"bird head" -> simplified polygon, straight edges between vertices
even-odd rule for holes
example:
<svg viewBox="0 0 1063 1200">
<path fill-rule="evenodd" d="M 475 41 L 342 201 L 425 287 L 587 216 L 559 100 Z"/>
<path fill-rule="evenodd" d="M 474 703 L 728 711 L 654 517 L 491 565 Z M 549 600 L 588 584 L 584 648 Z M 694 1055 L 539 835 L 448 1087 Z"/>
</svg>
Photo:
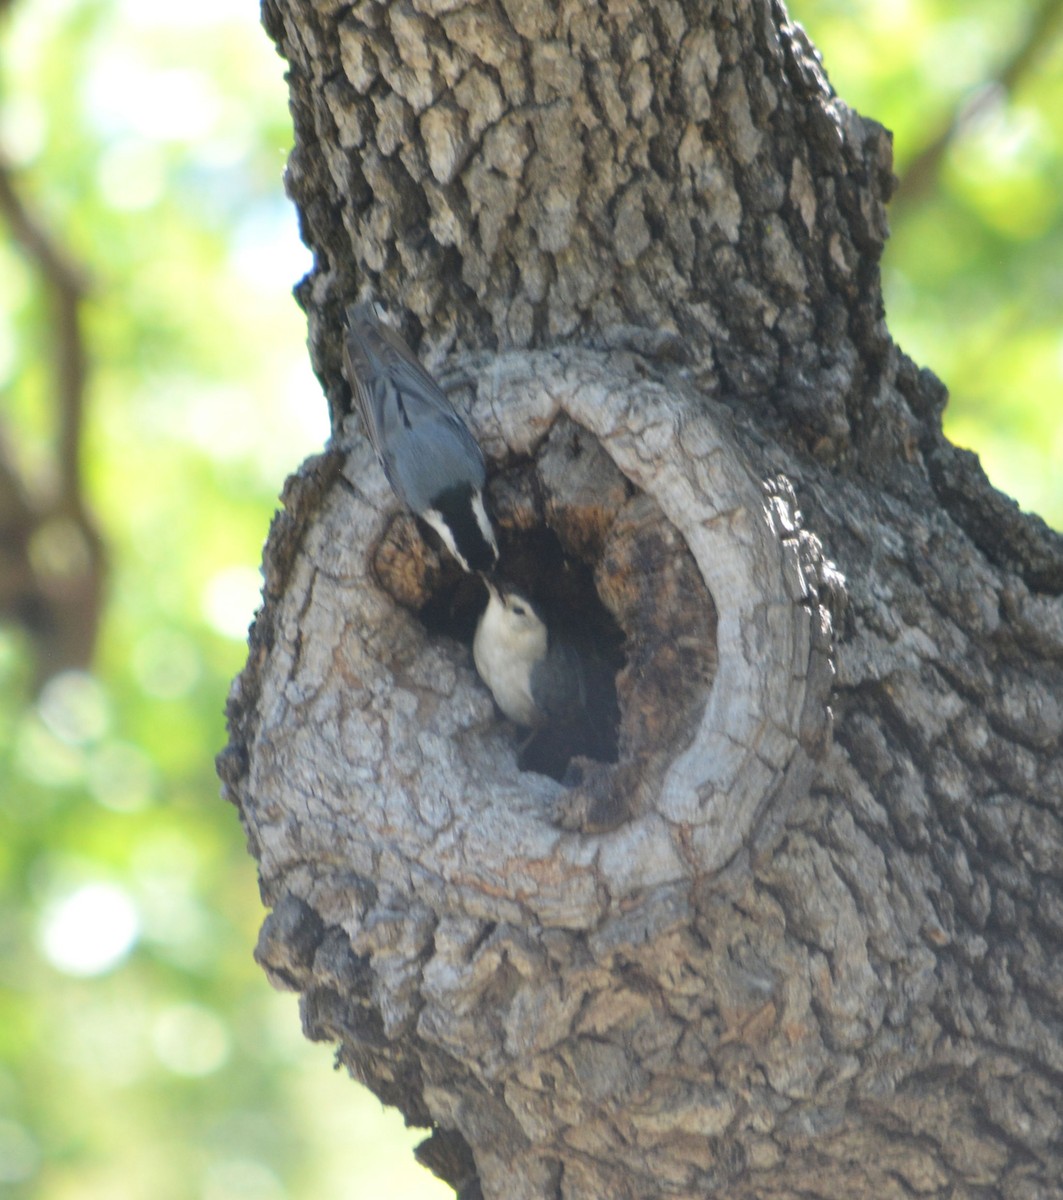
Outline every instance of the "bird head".
<svg viewBox="0 0 1063 1200">
<path fill-rule="evenodd" d="M 537 661 L 546 654 L 548 642 L 547 625 L 531 600 L 511 585 L 503 581 L 484 578 L 489 594 L 488 607 L 484 618 L 494 630 L 494 635 L 517 658 L 531 662 Z"/>
</svg>

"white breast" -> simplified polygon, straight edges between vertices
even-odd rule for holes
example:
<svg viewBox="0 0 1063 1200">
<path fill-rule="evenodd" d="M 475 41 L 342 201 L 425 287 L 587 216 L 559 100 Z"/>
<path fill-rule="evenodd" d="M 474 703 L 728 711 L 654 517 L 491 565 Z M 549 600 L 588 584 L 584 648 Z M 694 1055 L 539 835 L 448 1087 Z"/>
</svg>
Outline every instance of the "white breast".
<svg viewBox="0 0 1063 1200">
<path fill-rule="evenodd" d="M 538 656 L 528 658 L 529 646 L 515 645 L 493 605 L 489 605 L 478 625 L 473 646 L 474 662 L 481 677 L 491 690 L 498 705 L 508 718 L 518 724 L 529 727 L 537 726 L 541 720 L 541 715 L 532 698 L 530 687 L 531 664 Z"/>
</svg>

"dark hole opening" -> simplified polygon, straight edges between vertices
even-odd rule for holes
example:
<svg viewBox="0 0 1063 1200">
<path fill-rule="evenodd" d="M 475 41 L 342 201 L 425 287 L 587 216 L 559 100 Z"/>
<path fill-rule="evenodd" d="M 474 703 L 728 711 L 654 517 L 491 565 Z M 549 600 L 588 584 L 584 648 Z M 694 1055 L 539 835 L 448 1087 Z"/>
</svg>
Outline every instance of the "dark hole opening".
<svg viewBox="0 0 1063 1200">
<path fill-rule="evenodd" d="M 499 532 L 500 553 L 498 576 L 528 596 L 541 610 L 552 637 L 564 639 L 578 654 L 583 670 L 586 704 L 579 718 L 525 732 L 518 754 L 519 769 L 542 773 L 571 786 L 581 782 L 573 758 L 584 757 L 608 764 L 618 761 L 619 708 L 615 677 L 624 664 L 624 634 L 598 596 L 591 564 L 565 554 L 557 535 L 550 529 L 513 530 L 502 528 Z M 437 590 L 417 614 L 430 634 L 449 636 L 470 645 L 487 602 L 487 589 L 479 578 L 461 573 Z"/>
</svg>

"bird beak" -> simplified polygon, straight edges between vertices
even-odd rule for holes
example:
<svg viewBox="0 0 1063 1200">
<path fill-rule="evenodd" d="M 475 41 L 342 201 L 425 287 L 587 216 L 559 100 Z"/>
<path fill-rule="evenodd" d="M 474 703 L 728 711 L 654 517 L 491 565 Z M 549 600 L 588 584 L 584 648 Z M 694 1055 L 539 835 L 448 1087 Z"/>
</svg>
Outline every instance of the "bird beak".
<svg viewBox="0 0 1063 1200">
<path fill-rule="evenodd" d="M 497 565 L 488 571 L 480 571 L 479 575 L 490 593 L 498 599 L 501 600 L 506 593 L 505 583 L 497 575 Z"/>
</svg>

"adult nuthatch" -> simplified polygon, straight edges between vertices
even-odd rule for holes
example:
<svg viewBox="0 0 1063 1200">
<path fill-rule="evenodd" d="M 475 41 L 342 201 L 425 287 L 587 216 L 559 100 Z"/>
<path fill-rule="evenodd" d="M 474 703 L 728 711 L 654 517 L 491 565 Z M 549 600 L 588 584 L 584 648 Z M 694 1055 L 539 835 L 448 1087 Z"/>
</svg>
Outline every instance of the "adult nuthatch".
<svg viewBox="0 0 1063 1200">
<path fill-rule="evenodd" d="M 563 639 L 552 637 L 543 619 L 527 598 L 507 585 L 485 580 L 489 594 L 487 607 L 478 623 L 473 644 L 474 660 L 478 673 L 491 690 L 500 709 L 517 724 L 533 729 L 561 722 L 580 720 L 586 715 L 586 694 L 583 668 L 577 651 Z"/>
<path fill-rule="evenodd" d="M 373 303 L 364 303 L 347 307 L 348 330 L 344 346 L 345 371 L 371 441 L 388 480 L 399 499 L 434 528 L 466 572 L 489 571 L 498 560 L 497 540 L 482 499 L 486 473 L 482 450 L 441 389 L 398 334 L 381 322 Z"/>
</svg>

